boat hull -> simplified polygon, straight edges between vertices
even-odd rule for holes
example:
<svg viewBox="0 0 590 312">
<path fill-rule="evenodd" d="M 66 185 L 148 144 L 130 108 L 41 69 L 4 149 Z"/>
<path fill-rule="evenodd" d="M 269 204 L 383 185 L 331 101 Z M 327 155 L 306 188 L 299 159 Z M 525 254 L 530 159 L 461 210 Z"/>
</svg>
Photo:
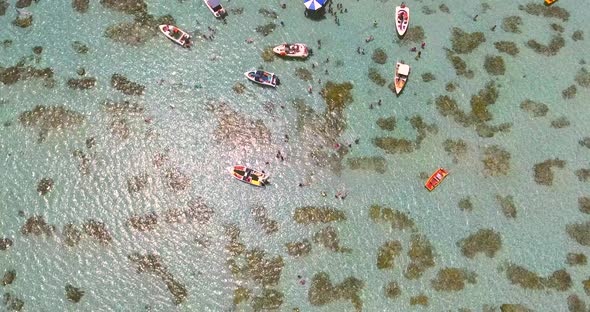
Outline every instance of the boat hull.
<svg viewBox="0 0 590 312">
<path fill-rule="evenodd" d="M 408 76 L 400 74 L 400 73 L 399 69 L 401 65 L 406 65 L 397 61 L 396 66 L 394 78 L 394 83 L 396 95 L 399 95 L 402 91 L 406 84 L 408 77 Z M 408 75 L 410 74 L 410 70 L 409 68 L 407 73 Z"/>
<path fill-rule="evenodd" d="M 243 74 L 247 77 L 246 78 L 255 83 L 276 88 L 276 86 L 281 83 L 280 82 L 277 76 L 273 73 L 262 71 L 258 71 L 254 69 L 251 70 Z"/>
<path fill-rule="evenodd" d="M 398 35 L 398 36 L 403 37 L 405 34 L 407 30 L 409 25 L 410 17 L 409 13 L 410 13 L 409 9 L 407 6 L 403 8 L 401 6 L 397 6 L 395 11 L 396 25 L 396 31 Z M 404 20 L 400 19 L 400 14 L 403 14 L 404 18 Z"/>
<path fill-rule="evenodd" d="M 237 165 L 232 167 L 228 168 L 229 173 L 238 180 L 251 185 L 259 187 L 263 187 L 267 182 L 268 176 L 265 174 L 259 171 L 251 169 L 245 166 Z"/>
<path fill-rule="evenodd" d="M 206 5 L 213 15 L 217 18 L 219 18 L 225 15 L 226 13 L 225 9 L 220 5 L 218 6 L 221 7 L 217 10 L 213 10 L 215 9 L 209 4 L 208 0 L 203 0 Z"/>
<path fill-rule="evenodd" d="M 280 45 L 273 48 L 273 52 L 279 56 L 297 58 L 307 58 L 309 55 L 309 50 L 305 44 L 298 43 L 290 44 L 285 43 L 285 44 Z"/>
<path fill-rule="evenodd" d="M 187 48 L 189 47 L 187 43 L 186 39 L 191 39 L 191 36 L 189 34 L 175 26 L 163 24 L 164 25 L 158 25 L 160 30 L 167 38 L 171 40 L 177 44 Z M 175 34 L 174 30 L 177 29 L 178 31 L 175 36 Z"/>
<path fill-rule="evenodd" d="M 439 168 L 438 170 L 433 173 L 427 181 L 426 180 L 425 186 L 429 191 L 433 191 L 444 179 L 448 174 L 448 172 L 442 168 Z"/>
</svg>

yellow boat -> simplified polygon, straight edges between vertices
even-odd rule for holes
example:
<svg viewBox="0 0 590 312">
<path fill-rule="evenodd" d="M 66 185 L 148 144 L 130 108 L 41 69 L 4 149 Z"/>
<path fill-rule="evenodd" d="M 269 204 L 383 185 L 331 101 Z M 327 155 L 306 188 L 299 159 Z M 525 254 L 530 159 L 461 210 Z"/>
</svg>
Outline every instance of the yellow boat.
<svg viewBox="0 0 590 312">
<path fill-rule="evenodd" d="M 550 5 L 556 2 L 558 0 L 545 0 L 545 4 L 548 5 Z"/>
</svg>

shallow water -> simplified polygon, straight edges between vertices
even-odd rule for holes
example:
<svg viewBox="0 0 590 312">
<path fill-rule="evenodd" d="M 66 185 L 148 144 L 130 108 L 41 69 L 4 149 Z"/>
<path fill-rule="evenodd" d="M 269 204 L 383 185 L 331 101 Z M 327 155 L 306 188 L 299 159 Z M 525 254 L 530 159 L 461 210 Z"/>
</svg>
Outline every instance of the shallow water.
<svg viewBox="0 0 590 312">
<path fill-rule="evenodd" d="M 104 7 L 94 0 L 86 14 L 74 12 L 69 1 L 41 1 L 26 8 L 33 13 L 33 25 L 23 29 L 11 24 L 16 16 L 14 1 L 0 21 L 0 41 L 13 40 L 11 47 L 0 46 L 0 66 L 5 68 L 32 54 L 32 47 L 43 46 L 43 53 L 27 63 L 36 68 L 53 67 L 56 86 L 48 89 L 39 78 L 0 87 L 0 216 L 0 238 L 10 238 L 15 244 L 0 253 L 0 270 L 16 270 L 16 280 L 2 290 L 23 299 L 25 311 L 59 310 L 200 311 L 252 311 L 252 299 L 234 306 L 234 290 L 238 285 L 262 293 L 260 284 L 231 274 L 227 264 L 225 225 L 236 224 L 241 231 L 238 239 L 249 249 L 260 248 L 270 257 L 281 256 L 285 264 L 278 285 L 270 287 L 284 293 L 281 311 L 355 311 L 351 301 L 344 298 L 319 307 L 307 301 L 313 275 L 326 271 L 335 286 L 351 275 L 365 282 L 359 294 L 364 311 L 406 311 L 418 308 L 410 305 L 410 298 L 424 293 L 430 300 L 424 311 L 498 308 L 504 303 L 521 304 L 536 311 L 565 311 L 570 294 L 586 299 L 582 281 L 588 278 L 587 266 L 568 266 L 567 253 L 590 253 L 566 233 L 566 225 L 589 220 L 578 208 L 578 197 L 590 196 L 588 183 L 579 180 L 574 171 L 587 167 L 590 150 L 577 142 L 590 134 L 588 105 L 590 90 L 574 81 L 590 48 L 588 39 L 574 41 L 571 33 L 581 29 L 588 38 L 590 11 L 579 1 L 559 1 L 556 5 L 570 12 L 568 21 L 531 15 L 517 8 L 530 2 L 490 2 L 487 10 L 478 2 L 447 3 L 450 13 L 440 12 L 438 1 L 411 2 L 411 26 L 423 26 L 427 45 L 418 61 L 410 48 L 421 44 L 394 37 L 393 1 L 342 1 L 348 13 L 339 14 L 340 27 L 329 14 L 321 22 L 307 19 L 299 2 L 290 2 L 281 10 L 279 2 L 233 1 L 224 4 L 229 12 L 226 24 L 214 19 L 201 1 L 146 1 L 150 15 L 171 14 L 183 30 L 207 33 L 208 25 L 216 30 L 214 41 L 197 39 L 192 49 L 184 50 L 158 35 L 138 47 L 118 43 L 104 36 L 106 27 L 134 17 Z M 352 101 L 344 110 L 347 126 L 337 142 L 353 146 L 341 162 L 345 167 L 341 173 L 317 165 L 309 155 L 316 143 L 329 153 L 336 153 L 314 130 L 298 131 L 294 99 L 301 99 L 320 115 L 327 109 L 319 90 L 326 81 L 353 82 Z M 465 112 L 470 112 L 470 98 L 494 80 L 499 93 L 496 103 L 488 107 L 493 117 L 489 124 L 513 123 L 509 131 L 486 138 L 478 136 L 474 126 L 466 127 L 440 114 L 434 102 L 439 95 L 450 95 Z M 292 219 L 296 208 L 305 206 L 332 207 L 342 210 L 348 219 L 329 224 L 337 229 L 341 246 L 353 249 L 350 253 L 336 253 L 314 242 L 309 256 L 288 256 L 285 243 L 309 239 L 328 224 L 299 225 Z M 388 223 L 371 221 L 368 208 L 376 203 L 406 213 L 415 223 L 414 233 L 424 234 L 434 248 L 435 264 L 414 280 L 404 278 L 412 230 L 394 230 Z M 19 115 L 39 105 L 62 106 L 86 116 L 82 126 L 49 131 L 44 141 L 39 143 L 39 130 L 19 123 Z M 242 147 L 216 137 L 222 102 L 245 128 L 259 118 L 270 131 L 270 144 L 260 140 Z M 511 283 L 502 269 L 512 262 L 544 277 L 564 268 L 571 275 L 572 285 L 567 291 L 524 289 Z M 469 54 L 458 54 L 475 74 L 473 80 L 457 75 L 446 55 L 454 26 L 468 33 L 482 31 L 487 39 Z M 429 132 L 414 153 L 390 154 L 372 144 L 372 138 L 389 136 L 414 140 L 417 134 L 408 119 L 417 115 L 439 128 L 437 134 Z M 150 272 L 138 273 L 128 254 L 158 254 L 167 271 L 188 290 L 185 302 L 176 305 L 162 278 Z M 481 253 L 471 260 L 462 254 L 457 242 L 485 227 L 501 234 L 502 245 L 492 259 Z M 457 292 L 437 292 L 430 283 L 445 266 L 475 271 L 478 281 Z M 314 55 L 305 62 L 279 59 L 265 64 L 260 55 L 264 48 L 287 41 L 304 42 L 314 49 Z M 62 227 L 70 222 L 81 228 L 88 219 L 103 221 L 113 240 L 105 246 L 85 233 L 76 247 L 65 245 Z M 184 209 L 198 196 L 215 212 L 208 222 L 165 223 L 163 215 L 172 208 Z M 264 189 L 256 189 L 231 179 L 224 169 L 238 162 L 268 171 L 273 183 Z M 485 148 L 496 144 L 511 154 L 508 175 L 485 176 L 482 160 Z M 542 56 L 526 46 L 530 38 L 546 45 L 554 34 L 550 23 L 563 25 L 565 45 L 555 56 Z M 260 66 L 279 75 L 283 84 L 275 90 L 262 88 L 245 80 L 242 72 Z M 552 186 L 535 184 L 533 165 L 555 157 L 567 161 L 563 169 L 555 168 Z M 413 68 L 404 92 L 397 98 L 388 88 L 396 60 L 404 60 Z M 386 173 L 347 169 L 348 158 L 379 155 L 387 160 Z M 35 214 L 57 227 L 57 233 L 50 237 L 21 234 L 21 226 Z M 403 242 L 392 269 L 377 269 L 378 248 L 391 239 Z M 147 87 L 143 96 L 127 96 L 112 87 L 110 81 L 114 72 Z M 435 192 L 427 192 L 419 175 L 443 166 L 452 172 Z M 98 82 L 91 90 L 71 90 L 66 83 L 81 66 Z M 143 113 L 114 115 L 102 107 L 106 100 L 117 102 L 127 100 L 142 105 Z M 137 231 L 127 224 L 127 218 L 157 212 L 159 221 L 152 231 Z M 263 204 L 270 219 L 278 221 L 278 232 L 266 235 L 250 210 Z M 442 144 L 447 138 L 465 140 L 468 152 L 455 163 Z M 490 76 L 484 68 L 485 55 L 502 55 L 506 69 L 505 75 Z M 533 117 L 519 107 L 526 98 L 547 104 L 549 111 L 545 117 Z M 512 196 L 518 212 L 515 219 L 504 216 L 495 195 Z M 191 182 L 177 191 L 168 185 L 167 169 L 189 176 Z M 508 33 L 501 29 L 502 18 L 513 15 L 522 17 L 521 33 Z M 515 42 L 520 52 L 515 56 L 498 52 L 492 43 L 503 40 Z M 307 94 L 308 83 L 298 78 L 294 71 L 302 66 L 314 73 L 313 94 Z M 78 304 L 67 300 L 64 288 L 67 283 L 86 291 Z M 128 191 L 128 179 L 145 174 L 149 177 L 144 188 L 137 192 Z M 388 82 L 382 88 L 367 78 L 368 67 L 376 67 Z M 381 129 L 376 119 L 396 115 L 397 127 L 392 133 Z M 390 300 L 383 294 L 389 281 L 398 282 L 402 295 Z M 55 182 L 50 192 L 41 197 L 36 184 L 46 176 Z M 389 57 L 383 66 L 370 60 L 375 48 L 383 48 Z M 255 32 L 256 26 L 276 22 L 277 30 L 265 37 Z M 561 91 L 575 83 L 578 92 L 573 99 L 563 99 Z M 550 121 L 565 115 L 571 126 L 553 129 Z M 469 195 L 474 211 L 461 211 L 457 202 Z M 88 46 L 88 54 L 78 54 L 70 45 L 77 40 Z M 79 149 L 87 158 L 88 174 L 79 169 L 84 158 L 72 154 Z M 267 18 L 258 12 L 260 8 L 276 11 L 278 19 Z M 123 119 L 128 128 L 114 133 L 111 125 Z M 247 87 L 243 95 L 231 90 L 238 81 Z M 168 156 L 160 167 L 153 164 L 159 152 Z M 430 71 L 437 79 L 424 83 L 420 75 Z M 338 191 L 348 191 L 345 201 L 333 197 Z M 454 92 L 444 91 L 448 81 L 458 86 Z M 97 145 L 88 149 L 86 139 L 94 137 Z M 274 157 L 278 149 L 286 159 L 282 162 Z M 363 40 L 371 34 L 376 39 L 368 44 Z M 236 8 L 245 8 L 242 14 L 231 13 Z M 302 286 L 296 275 L 301 275 L 307 282 Z M 424 5 L 436 12 L 425 15 Z M 298 188 L 300 182 L 311 182 L 310 186 Z M 358 55 L 357 47 L 364 48 L 366 55 Z M 207 247 L 196 242 L 208 238 Z"/>
</svg>

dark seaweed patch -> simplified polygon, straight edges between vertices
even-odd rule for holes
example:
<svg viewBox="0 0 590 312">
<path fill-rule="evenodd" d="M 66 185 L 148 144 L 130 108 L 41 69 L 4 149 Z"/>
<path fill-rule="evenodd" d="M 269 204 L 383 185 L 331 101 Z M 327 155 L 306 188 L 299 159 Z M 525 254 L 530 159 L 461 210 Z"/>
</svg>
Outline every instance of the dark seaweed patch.
<svg viewBox="0 0 590 312">
<path fill-rule="evenodd" d="M 314 275 L 312 279 L 312 284 L 308 292 L 308 299 L 311 304 L 315 306 L 323 306 L 331 303 L 331 302 L 343 299 L 351 301 L 356 311 L 362 311 L 363 302 L 358 293 L 361 291 L 365 284 L 363 281 L 351 276 L 345 279 L 339 284 L 333 285 L 328 274 L 324 272 L 319 272 Z"/>
<path fill-rule="evenodd" d="M 586 181 L 590 180 L 590 169 L 589 169 L 582 168 L 575 171 L 574 174 L 578 177 L 579 181 L 584 182 L 588 182 Z"/>
<path fill-rule="evenodd" d="M 565 291 L 572 287 L 572 281 L 570 276 L 564 269 L 553 272 L 549 277 L 543 277 L 521 266 L 510 264 L 506 269 L 506 275 L 510 282 L 525 289 L 539 290 L 552 289 L 559 291 Z"/>
<path fill-rule="evenodd" d="M 429 240 L 425 236 L 421 235 L 414 234 L 411 239 L 410 246 L 408 253 L 411 261 L 404 272 L 404 275 L 407 279 L 412 280 L 419 279 L 427 269 L 434 267 L 435 263 L 434 258 L 434 250 Z"/>
<path fill-rule="evenodd" d="M 556 18 L 560 19 L 564 21 L 568 21 L 570 15 L 568 11 L 558 6 L 554 5 L 550 6 L 546 6 L 540 3 L 529 3 L 526 5 L 519 5 L 519 10 L 522 10 L 529 14 L 537 16 L 542 16 L 548 18 Z"/>
<path fill-rule="evenodd" d="M 500 204 L 501 210 L 505 217 L 510 218 L 516 218 L 517 214 L 517 209 L 512 196 L 510 195 L 506 196 L 502 196 L 497 194 L 496 197 L 497 202 Z"/>
<path fill-rule="evenodd" d="M 466 63 L 464 62 L 462 58 L 456 55 L 451 51 L 447 51 L 447 57 L 451 62 L 455 70 L 457 76 L 463 76 L 468 79 L 472 79 L 474 76 L 474 72 L 470 69 L 468 68 Z"/>
<path fill-rule="evenodd" d="M 370 157 L 358 157 L 348 158 L 347 161 L 348 165 L 351 170 L 367 170 L 374 171 L 378 173 L 383 174 L 387 171 L 387 163 L 386 159 L 380 156 L 374 156 Z"/>
<path fill-rule="evenodd" d="M 492 145 L 484 149 L 484 157 L 481 159 L 484 166 L 483 174 L 487 176 L 496 176 L 507 175 L 510 170 L 510 162 L 511 156 L 509 152 L 505 150 L 501 147 L 497 145 Z"/>
<path fill-rule="evenodd" d="M 393 116 L 387 117 L 382 117 L 377 120 L 376 124 L 383 130 L 390 131 L 394 131 L 396 127 L 396 117 L 392 115 Z"/>
<path fill-rule="evenodd" d="M 387 284 L 384 290 L 385 292 L 385 296 L 390 299 L 394 299 L 400 296 L 401 294 L 401 290 L 397 283 L 392 281 Z"/>
<path fill-rule="evenodd" d="M 527 46 L 535 51 L 536 53 L 547 56 L 553 56 L 557 54 L 561 48 L 565 47 L 565 42 L 564 38 L 560 35 L 555 35 L 551 40 L 548 45 L 541 44 L 535 40 L 531 40 L 527 41 Z"/>
<path fill-rule="evenodd" d="M 296 223 L 307 225 L 307 224 L 324 223 L 346 220 L 345 213 L 337 209 L 325 207 L 313 207 L 309 206 L 305 207 L 296 208 L 293 218 Z"/>
<path fill-rule="evenodd" d="M 579 253 L 568 253 L 566 259 L 566 263 L 571 266 L 575 266 L 579 265 L 582 266 L 587 264 L 587 257 L 585 254 Z"/>
<path fill-rule="evenodd" d="M 533 166 L 534 174 L 534 179 L 536 183 L 540 185 L 551 186 L 553 182 L 553 178 L 554 176 L 552 168 L 554 167 L 562 169 L 566 164 L 565 160 L 555 159 L 549 159 L 543 162 L 538 163 Z"/>
<path fill-rule="evenodd" d="M 143 255 L 138 253 L 134 253 L 128 256 L 129 260 L 137 266 L 137 273 L 150 273 L 160 278 L 164 282 L 172 296 L 176 305 L 183 303 L 186 299 L 188 295 L 188 292 L 185 286 L 176 280 L 172 274 L 162 262 L 160 256 L 152 253 Z"/>
<path fill-rule="evenodd" d="M 42 178 L 39 182 L 37 186 L 37 192 L 41 195 L 45 195 L 53 189 L 54 183 L 53 179 L 49 178 Z"/>
<path fill-rule="evenodd" d="M 485 57 L 484 67 L 488 73 L 488 74 L 493 75 L 504 75 L 505 71 L 505 64 L 502 57 L 500 56 L 491 56 L 489 55 Z"/>
<path fill-rule="evenodd" d="M 338 233 L 335 228 L 331 226 L 328 226 L 316 232 L 313 236 L 314 243 L 321 245 L 330 250 L 334 252 L 338 252 L 345 253 L 351 252 L 351 249 L 346 247 L 341 246 L 339 238 Z"/>
<path fill-rule="evenodd" d="M 432 73 L 428 72 L 423 74 L 422 73 L 421 77 L 423 81 L 424 82 L 428 82 L 432 81 L 436 79 L 434 75 Z"/>
<path fill-rule="evenodd" d="M 580 212 L 587 214 L 590 214 L 590 197 L 584 196 L 578 198 L 578 205 Z"/>
<path fill-rule="evenodd" d="M 101 5 L 107 8 L 124 13 L 129 14 L 134 14 L 147 13 L 147 4 L 142 0 L 100 0 Z"/>
<path fill-rule="evenodd" d="M 577 73 L 575 77 L 576 84 L 577 83 L 582 87 L 586 88 L 590 88 L 590 72 L 585 68 L 581 68 Z"/>
<path fill-rule="evenodd" d="M 402 250 L 402 244 L 398 241 L 387 241 L 379 248 L 377 256 L 377 268 L 382 270 L 385 269 L 390 269 L 394 267 L 394 261 L 396 257 L 400 255 Z"/>
<path fill-rule="evenodd" d="M 372 59 L 375 63 L 380 64 L 385 64 L 387 61 L 388 57 L 384 49 L 380 48 L 378 48 L 374 50 L 372 57 Z"/>
<path fill-rule="evenodd" d="M 9 249 L 13 245 L 13 241 L 11 239 L 7 238 L 0 238 L 0 251 L 5 251 Z"/>
<path fill-rule="evenodd" d="M 72 0 L 72 6 L 77 12 L 81 13 L 85 13 L 88 11 L 89 5 L 90 0 Z"/>
<path fill-rule="evenodd" d="M 96 85 L 96 78 L 89 77 L 87 78 L 76 79 L 72 78 L 67 81 L 67 83 L 68 87 L 72 89 L 83 90 L 91 89 L 95 87 Z"/>
<path fill-rule="evenodd" d="M 278 222 L 272 219 L 268 216 L 268 212 L 266 208 L 262 205 L 258 205 L 251 208 L 251 212 L 254 217 L 255 222 L 260 225 L 266 234 L 272 234 L 278 231 L 279 227 L 278 226 Z"/>
<path fill-rule="evenodd" d="M 463 198 L 458 202 L 458 206 L 460 210 L 468 212 L 471 212 L 473 209 L 473 205 L 469 196 L 464 198 Z"/>
<path fill-rule="evenodd" d="M 24 235 L 31 235 L 38 236 L 42 235 L 51 236 L 55 233 L 56 227 L 53 225 L 47 223 L 42 216 L 33 216 L 29 218 L 21 228 L 21 233 Z"/>
<path fill-rule="evenodd" d="M 376 68 L 370 67 L 368 70 L 368 76 L 370 80 L 379 86 L 385 86 L 386 82 L 386 80 Z"/>
<path fill-rule="evenodd" d="M 571 312 L 586 312 L 586 306 L 584 301 L 580 299 L 577 295 L 573 294 L 569 296 L 568 295 L 567 302 L 568 306 L 568 310 Z"/>
<path fill-rule="evenodd" d="M 478 231 L 459 241 L 457 244 L 461 249 L 464 256 L 471 259 L 475 258 L 477 254 L 481 253 L 485 254 L 488 258 L 493 258 L 497 252 L 501 249 L 502 243 L 501 235 L 492 229 L 480 229 Z"/>
<path fill-rule="evenodd" d="M 312 72 L 305 68 L 301 67 L 295 70 L 295 75 L 304 81 L 312 81 L 313 79 Z"/>
<path fill-rule="evenodd" d="M 136 96 L 143 95 L 145 91 L 145 86 L 143 86 L 130 80 L 124 76 L 119 74 L 113 74 L 111 78 L 111 83 L 112 87 L 118 90 L 127 95 L 134 95 Z"/>
<path fill-rule="evenodd" d="M 551 127 L 558 129 L 569 127 L 571 123 L 570 122 L 565 116 L 561 116 L 563 117 L 559 117 L 551 121 Z"/>
<path fill-rule="evenodd" d="M 14 270 L 6 270 L 0 282 L 1 285 L 2 283 L 2 286 L 6 286 L 12 284 L 13 282 L 16 278 L 16 271 Z"/>
<path fill-rule="evenodd" d="M 464 290 L 463 289 L 465 286 L 465 282 L 471 284 L 475 284 L 477 275 L 475 272 L 469 271 L 465 269 L 447 267 L 439 270 L 435 279 L 431 280 L 431 284 L 433 288 L 437 291 L 443 291 L 447 292 Z"/>
<path fill-rule="evenodd" d="M 549 110 L 547 105 L 543 103 L 539 102 L 536 102 L 529 99 L 527 99 L 522 102 L 521 101 L 520 108 L 524 111 L 525 111 L 529 113 L 534 117 L 542 117 L 546 115 L 548 111 Z"/>
<path fill-rule="evenodd" d="M 590 220 L 584 223 L 580 223 L 570 224 L 566 226 L 566 231 L 569 236 L 581 245 L 586 246 L 590 246 Z"/>
<path fill-rule="evenodd" d="M 415 305 L 428 306 L 429 300 L 429 298 L 425 295 L 421 294 L 421 295 L 414 296 L 410 298 L 410 305 Z"/>
<path fill-rule="evenodd" d="M 311 252 L 312 248 L 311 242 L 307 239 L 305 239 L 299 242 L 291 242 L 286 244 L 287 252 L 290 256 L 300 257 L 308 255 Z"/>
<path fill-rule="evenodd" d="M 85 293 L 84 291 L 79 288 L 75 287 L 70 284 L 65 285 L 66 297 L 69 301 L 76 303 L 77 303 L 81 300 Z"/>
<path fill-rule="evenodd" d="M 519 50 L 517 46 L 514 42 L 508 41 L 497 41 L 499 42 L 494 42 L 494 45 L 496 49 L 500 52 L 502 52 L 510 55 L 513 56 L 517 55 L 519 52 Z"/>
<path fill-rule="evenodd" d="M 469 54 L 475 49 L 482 43 L 486 41 L 483 33 L 481 32 L 468 33 L 457 27 L 452 28 L 452 48 L 455 53 L 462 54 Z"/>
<path fill-rule="evenodd" d="M 255 31 L 265 36 L 267 36 L 275 30 L 277 26 L 275 23 L 271 22 L 264 25 L 260 25 L 256 27 Z"/>
<path fill-rule="evenodd" d="M 387 207 L 383 207 L 379 205 L 372 205 L 369 209 L 369 215 L 372 220 L 377 223 L 390 223 L 393 229 L 401 230 L 414 228 L 415 224 L 413 220 L 406 213 L 395 210 Z"/>
<path fill-rule="evenodd" d="M 522 18 L 519 16 L 508 16 L 510 17 L 505 17 L 502 22 L 502 26 L 501 26 L 504 31 L 512 33 L 519 33 L 521 32 L 519 28 L 520 25 L 522 25 Z"/>
</svg>

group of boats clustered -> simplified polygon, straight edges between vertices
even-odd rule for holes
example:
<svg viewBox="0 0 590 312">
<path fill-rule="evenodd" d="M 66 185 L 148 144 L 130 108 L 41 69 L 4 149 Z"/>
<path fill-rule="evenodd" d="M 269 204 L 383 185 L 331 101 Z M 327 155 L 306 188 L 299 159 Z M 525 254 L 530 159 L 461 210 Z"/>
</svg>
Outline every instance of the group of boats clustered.
<svg viewBox="0 0 590 312">
<path fill-rule="evenodd" d="M 242 165 L 237 165 L 227 169 L 232 176 L 241 181 L 255 186 L 262 187 L 270 183 L 268 181 L 269 176 L 263 171 L 259 171 Z M 304 43 L 284 43 L 273 48 L 273 52 L 282 57 L 299 58 L 306 59 L 310 54 L 311 50 Z M 191 44 L 191 35 L 176 26 L 164 24 L 158 27 L 164 35 L 174 42 L 186 48 L 190 48 Z M 253 68 L 244 73 L 247 79 L 264 86 L 276 87 L 281 84 L 279 78 L 273 73 Z M 410 20 L 410 10 L 408 6 L 403 3 L 395 8 L 396 24 L 396 31 L 399 37 L 403 37 L 408 29 Z M 410 65 L 397 61 L 395 69 L 394 85 L 396 94 L 399 95 L 406 84 L 410 71 Z M 424 186 L 430 191 L 434 190 L 448 174 L 447 170 L 439 167 L 428 179 Z M 203 0 L 214 16 L 218 18 L 222 18 L 227 14 L 225 9 L 221 5 L 220 0 Z"/>
</svg>

